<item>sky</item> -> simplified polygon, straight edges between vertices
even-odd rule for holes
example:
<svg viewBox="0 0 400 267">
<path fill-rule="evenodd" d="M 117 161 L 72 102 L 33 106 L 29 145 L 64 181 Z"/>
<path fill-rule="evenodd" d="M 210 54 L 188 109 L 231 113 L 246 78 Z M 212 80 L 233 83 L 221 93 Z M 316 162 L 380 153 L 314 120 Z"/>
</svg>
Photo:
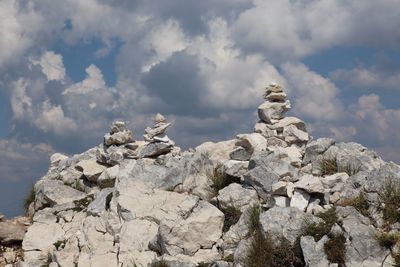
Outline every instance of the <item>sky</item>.
<svg viewBox="0 0 400 267">
<path fill-rule="evenodd" d="M 152 118 L 158 111 L 174 124 L 167 134 L 182 148 L 194 147 L 202 142 L 232 139 L 239 133 L 251 132 L 257 119 L 256 110 L 262 99 L 264 88 L 271 82 L 278 82 L 285 87 L 293 108 L 288 114 L 304 119 L 313 138 L 331 137 L 339 141 L 354 141 L 376 151 L 387 161 L 400 162 L 400 0 L 201 0 L 0 0 L 0 212 L 10 217 L 22 213 L 22 200 L 31 186 L 47 172 L 51 153 L 59 152 L 69 155 L 82 152 L 100 143 L 111 122 L 116 119 L 125 120 L 137 139 L 141 139 L 144 128 L 152 124 Z"/>
</svg>

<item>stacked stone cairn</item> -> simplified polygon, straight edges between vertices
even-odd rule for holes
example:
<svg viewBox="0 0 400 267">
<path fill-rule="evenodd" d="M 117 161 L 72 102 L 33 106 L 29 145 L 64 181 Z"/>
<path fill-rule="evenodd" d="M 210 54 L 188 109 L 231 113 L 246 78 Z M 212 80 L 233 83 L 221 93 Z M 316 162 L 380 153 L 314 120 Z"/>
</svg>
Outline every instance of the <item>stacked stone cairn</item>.
<svg viewBox="0 0 400 267">
<path fill-rule="evenodd" d="M 265 102 L 258 107 L 259 119 L 252 133 L 239 134 L 234 139 L 217 142 L 206 142 L 193 149 L 181 152 L 167 136 L 166 131 L 170 125 L 160 113 L 155 116 L 153 126 L 145 129 L 144 141 L 134 140 L 132 134 L 121 121 L 114 122 L 103 143 L 80 154 L 68 156 L 57 153 L 51 156 L 49 172 L 34 185 L 35 196 L 28 208 L 32 223 L 25 234 L 25 226 L 20 224 L 12 228 L 13 222 L 0 221 L 0 266 L 6 264 L 22 267 L 46 266 L 57 267 L 115 267 L 128 266 L 147 267 L 151 266 L 188 267 L 206 266 L 219 267 L 241 267 L 252 266 L 248 261 L 248 253 L 254 241 L 251 226 L 248 222 L 253 220 L 254 206 L 259 210 L 258 230 L 273 240 L 287 240 L 291 246 L 285 246 L 290 256 L 290 247 L 301 247 L 303 266 L 316 267 L 353 266 L 395 266 L 394 252 L 399 247 L 400 241 L 392 248 L 382 247 L 376 239 L 380 232 L 400 235 L 399 222 L 387 224 L 381 212 L 377 211 L 379 192 L 385 184 L 385 177 L 391 177 L 396 184 L 400 184 L 400 166 L 394 163 L 386 163 L 374 152 L 356 143 L 337 143 L 331 138 L 310 139 L 304 122 L 294 117 L 283 117 L 291 107 L 283 88 L 276 84 L 269 84 L 264 95 Z M 320 214 L 335 211 L 332 217 L 336 221 L 332 226 L 324 223 L 323 235 L 319 240 L 303 231 L 304 224 L 321 225 L 324 219 Z M 341 237 L 333 249 L 344 247 L 345 258 L 331 257 L 324 248 L 333 237 Z M 363 195 L 370 206 L 368 213 L 344 204 L 342 200 L 358 198 Z M 325 158 L 336 168 L 328 172 L 320 167 Z M 8 245 L 10 241 L 19 243 L 18 250 L 11 249 Z M 284 266 L 294 266 L 293 262 Z"/>
<path fill-rule="evenodd" d="M 154 157 L 170 152 L 174 148 L 175 142 L 170 139 L 166 134 L 167 128 L 171 126 L 171 123 L 168 123 L 163 115 L 159 113 L 157 113 L 153 120 L 154 120 L 154 127 L 147 127 L 143 136 L 145 141 L 150 142 L 142 150 L 140 154 L 141 157 Z"/>
</svg>

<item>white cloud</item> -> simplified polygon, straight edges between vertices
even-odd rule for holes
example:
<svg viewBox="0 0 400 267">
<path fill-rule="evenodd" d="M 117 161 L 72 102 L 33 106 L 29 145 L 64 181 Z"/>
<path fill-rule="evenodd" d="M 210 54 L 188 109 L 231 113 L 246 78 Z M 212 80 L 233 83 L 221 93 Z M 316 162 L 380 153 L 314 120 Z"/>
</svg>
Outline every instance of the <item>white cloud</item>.
<svg viewBox="0 0 400 267">
<path fill-rule="evenodd" d="M 27 180 L 32 180 L 32 175 L 36 175 L 37 170 L 41 170 L 49 165 L 49 156 L 54 153 L 54 149 L 50 145 L 41 143 L 40 144 L 22 143 L 14 139 L 0 139 L 0 172 L 1 174 L 0 181 L 10 180 L 14 181 Z"/>
<path fill-rule="evenodd" d="M 42 109 L 38 118 L 34 122 L 37 128 L 38 128 L 44 132 L 53 132 L 58 135 L 67 135 L 70 131 L 74 131 L 78 128 L 76 124 L 72 119 L 65 116 L 63 109 L 59 106 L 53 106 L 49 101 L 45 101 L 42 105 Z"/>
<path fill-rule="evenodd" d="M 317 121 L 333 121 L 342 118 L 345 109 L 338 96 L 339 91 L 333 83 L 328 79 L 308 69 L 304 64 L 298 63 L 284 63 L 282 67 L 284 75 L 288 82 L 291 95 L 288 96 L 293 100 L 293 104 L 295 112 L 298 116 Z"/>
<path fill-rule="evenodd" d="M 85 79 L 81 82 L 72 85 L 68 87 L 64 90 L 63 95 L 70 93 L 77 94 L 86 94 L 96 90 L 107 88 L 102 74 L 102 72 L 93 64 L 88 67 L 85 69 L 87 75 Z"/>
<path fill-rule="evenodd" d="M 63 81 L 65 77 L 66 73 L 65 67 L 64 67 L 62 55 L 54 53 L 53 51 L 46 51 L 42 56 L 40 60 L 39 61 L 35 60 L 31 60 L 31 61 L 34 65 L 38 65 L 41 67 L 42 71 L 46 76 L 48 81 Z"/>
<path fill-rule="evenodd" d="M 366 89 L 374 88 L 381 89 L 400 89 L 400 69 L 389 69 L 387 70 L 378 66 L 374 65 L 370 67 L 362 67 L 362 66 L 351 69 L 339 69 L 331 73 L 332 79 L 336 81 L 344 81 L 355 87 Z"/>
<path fill-rule="evenodd" d="M 325 1 L 310 0 L 306 1 L 276 0 L 255 0 L 253 7 L 241 13 L 237 21 L 232 24 L 232 34 L 234 39 L 243 49 L 262 52 L 277 63 L 283 59 L 297 59 L 310 54 L 339 45 L 370 45 L 387 47 L 388 45 L 399 46 L 400 34 L 398 30 L 398 19 L 400 15 L 399 2 L 395 0 L 387 0 L 379 1 L 369 0 Z"/>
</svg>

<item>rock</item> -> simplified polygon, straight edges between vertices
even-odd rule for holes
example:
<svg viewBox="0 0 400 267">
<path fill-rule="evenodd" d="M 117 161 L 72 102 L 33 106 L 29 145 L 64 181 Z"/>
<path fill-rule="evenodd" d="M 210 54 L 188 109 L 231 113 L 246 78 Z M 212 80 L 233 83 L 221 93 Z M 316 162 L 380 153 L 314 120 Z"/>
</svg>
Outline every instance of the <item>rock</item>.
<svg viewBox="0 0 400 267">
<path fill-rule="evenodd" d="M 236 149 L 231 152 L 229 156 L 230 158 L 230 159 L 238 161 L 249 161 L 251 157 L 252 153 L 252 152 L 242 147 L 237 147 Z"/>
<path fill-rule="evenodd" d="M 166 131 L 169 126 L 171 126 L 171 124 L 169 123 L 158 123 L 152 128 L 149 127 L 145 129 L 146 134 L 144 135 L 144 139 L 147 141 L 152 141 L 154 137 L 158 136 L 162 136 Z"/>
<path fill-rule="evenodd" d="M 215 162 L 215 165 L 221 164 L 230 159 L 230 155 L 233 150 L 235 149 L 236 145 L 235 146 L 236 140 L 227 140 L 229 141 L 225 141 L 216 143 L 210 142 L 206 142 L 200 145 L 195 148 L 196 151 L 202 153 L 206 153 L 213 162 Z"/>
<path fill-rule="evenodd" d="M 280 147 L 272 150 L 281 153 L 279 154 L 287 155 L 287 159 L 293 167 L 294 166 L 300 169 L 302 162 L 302 155 L 300 150 L 295 146 L 292 146 L 288 147 Z"/>
<path fill-rule="evenodd" d="M 307 132 L 306 126 L 304 122 L 298 118 L 294 117 L 285 117 L 272 124 L 267 124 L 268 127 L 272 130 L 274 130 L 278 132 L 279 133 L 283 133 L 284 129 L 289 126 L 292 125 L 296 126 L 296 128 L 304 132 Z"/>
<path fill-rule="evenodd" d="M 286 93 L 282 92 L 277 93 L 273 92 L 269 93 L 271 94 L 266 95 L 265 100 L 269 101 L 270 102 L 283 102 L 285 101 L 287 96 Z"/>
<path fill-rule="evenodd" d="M 303 161 L 306 165 L 307 164 L 316 160 L 319 155 L 324 153 L 329 147 L 335 144 L 334 140 L 330 138 L 320 138 L 316 140 L 313 140 L 307 144 Z"/>
<path fill-rule="evenodd" d="M 263 151 L 265 152 L 255 152 L 252 157 L 249 163 L 249 170 L 244 176 L 244 181 L 249 184 L 253 186 L 257 191 L 260 196 L 264 198 L 271 193 L 272 185 L 280 180 L 280 178 L 287 177 L 297 177 L 298 170 L 290 164 L 290 160 L 286 153 L 283 153 L 279 151 L 275 151 L 271 152 Z"/>
<path fill-rule="evenodd" d="M 103 213 L 106 212 L 107 206 L 108 205 L 109 207 L 111 199 L 112 198 L 114 189 L 112 188 L 105 188 L 98 193 L 96 197 L 88 206 L 87 210 L 87 214 L 94 216 L 99 216 Z"/>
<path fill-rule="evenodd" d="M 254 127 L 254 132 L 261 134 L 266 138 L 273 137 L 277 136 L 277 131 L 275 130 L 270 129 L 269 126 L 265 122 L 261 121 L 257 123 L 256 123 Z"/>
<path fill-rule="evenodd" d="M 291 108 L 290 102 L 287 99 L 287 101 L 283 103 L 275 102 L 265 102 L 258 107 L 258 115 L 261 120 L 267 123 L 271 123 L 275 121 L 276 120 L 282 119 L 284 114 Z"/>
<path fill-rule="evenodd" d="M 294 183 L 294 187 L 297 189 L 301 189 L 309 193 L 318 193 L 323 194 L 324 192 L 324 187 L 321 181 L 318 177 L 308 174 L 307 174 L 300 177 L 298 182 Z"/>
<path fill-rule="evenodd" d="M 258 203 L 258 197 L 257 193 L 254 189 L 246 188 L 242 187 L 241 184 L 233 183 L 218 192 L 219 194 L 217 198 L 219 204 L 221 208 L 225 209 L 229 207 L 235 207 L 243 212 L 248 206 L 253 204 Z"/>
<path fill-rule="evenodd" d="M 326 255 L 324 251 L 324 243 L 329 239 L 325 236 L 317 242 L 315 242 L 314 238 L 310 236 L 302 236 L 300 240 L 300 245 L 303 253 L 304 259 L 306 266 L 313 267 L 322 267 L 326 266 L 327 267 L 329 266 L 329 262 Z"/>
<path fill-rule="evenodd" d="M 156 157 L 160 155 L 165 154 L 171 151 L 173 147 L 173 145 L 166 143 L 160 142 L 156 142 L 158 143 L 150 143 L 145 146 L 140 152 L 139 157 L 142 158 L 151 158 Z"/>
<path fill-rule="evenodd" d="M 283 92 L 283 87 L 274 82 L 272 82 L 265 88 L 266 90 L 266 91 L 264 95 L 264 99 L 265 98 L 272 93 L 279 93 Z"/>
<path fill-rule="evenodd" d="M 0 213 L 0 222 L 4 221 L 5 217 L 4 215 Z"/>
<path fill-rule="evenodd" d="M 255 133 L 251 133 L 253 134 L 241 134 L 237 135 L 238 142 L 237 140 L 236 145 L 239 146 L 243 147 L 252 154 L 255 151 L 262 151 L 266 150 L 267 146 L 267 141 L 261 134 Z"/>
<path fill-rule="evenodd" d="M 122 265 L 126 265 L 135 264 L 138 266 L 148 266 L 157 258 L 157 254 L 149 249 L 149 244 L 151 240 L 156 238 L 158 230 L 158 225 L 154 222 L 139 219 L 126 222 L 122 225 L 120 236 L 120 240 L 119 261 Z"/>
<path fill-rule="evenodd" d="M 245 172 L 247 171 L 249 162 L 245 161 L 229 160 L 230 161 L 226 161 L 223 166 L 225 174 L 234 177 L 242 177 Z"/>
<path fill-rule="evenodd" d="M 156 159 L 140 159 L 136 161 L 128 160 L 124 161 L 119 167 L 119 171 L 116 175 L 120 181 L 129 180 L 138 180 L 142 181 L 146 183 L 153 188 L 157 188 L 167 190 L 172 190 L 178 185 L 183 183 L 183 161 L 175 158 L 169 155 L 164 157 L 160 157 Z"/>
<path fill-rule="evenodd" d="M 292 197 L 294 189 L 294 187 L 293 183 L 284 181 L 278 181 L 278 182 L 273 184 L 272 187 L 272 192 L 274 195 L 287 196 L 290 198 Z"/>
<path fill-rule="evenodd" d="M 133 141 L 133 137 L 131 132 L 129 131 L 121 131 L 123 132 L 119 132 L 112 134 L 106 134 L 104 137 L 104 144 L 108 146 L 115 145 L 121 145 L 132 142 Z"/>
<path fill-rule="evenodd" d="M 124 184 L 118 185 L 117 190 L 117 202 L 122 212 L 121 216 L 127 221 L 138 219 L 145 219 L 159 222 L 160 227 L 158 234 L 162 250 L 173 256 L 179 254 L 193 255 L 200 247 L 205 248 L 211 248 L 222 235 L 223 213 L 207 202 L 199 200 L 197 197 L 159 190 L 157 189 L 152 189 L 142 182 L 134 181 L 128 181 Z"/>
<path fill-rule="evenodd" d="M 27 226 L 14 220 L 11 220 L 7 221 L 1 221 L 0 224 L 0 244 L 5 244 L 5 245 L 14 243 L 18 243 L 22 241 L 25 235 L 26 229 L 27 231 Z"/>
<path fill-rule="evenodd" d="M 98 178 L 101 174 L 106 168 L 103 166 L 99 164 L 94 160 L 83 160 L 78 163 L 75 168 L 79 171 L 81 171 L 86 178 L 90 181 L 92 182 L 96 182 Z"/>
<path fill-rule="evenodd" d="M 27 232 L 23 240 L 22 245 L 22 249 L 25 251 L 47 251 L 55 244 L 64 240 L 64 236 L 65 232 L 59 224 L 55 223 L 40 223 L 38 222 L 33 224 L 29 227 Z"/>
<path fill-rule="evenodd" d="M 292 125 L 288 125 L 290 126 L 285 127 L 283 131 L 283 136 L 286 143 L 290 144 L 307 143 L 309 140 L 309 134 L 305 131 L 299 130 L 296 126 Z"/>
<path fill-rule="evenodd" d="M 306 208 L 309 202 L 310 197 L 308 193 L 301 190 L 295 189 L 292 197 L 290 203 L 290 207 L 298 208 L 299 210 L 304 211 Z"/>
<path fill-rule="evenodd" d="M 275 205 L 279 207 L 289 207 L 290 205 L 290 199 L 288 197 L 280 196 L 274 196 Z"/>
<path fill-rule="evenodd" d="M 324 187 L 330 189 L 331 192 L 338 192 L 342 191 L 344 184 L 347 180 L 349 177 L 350 176 L 346 173 L 337 173 L 335 174 L 323 177 L 320 179 Z"/>
<path fill-rule="evenodd" d="M 327 151 L 324 152 L 323 157 L 331 157 L 336 159 L 338 169 L 340 172 L 344 170 L 351 169 L 355 172 L 362 171 L 370 171 L 375 169 L 379 169 L 384 163 L 380 157 L 373 151 L 369 150 L 363 146 L 356 143 L 351 142 L 349 143 L 339 143 L 334 146 L 329 147 Z"/>
<path fill-rule="evenodd" d="M 355 208 L 350 206 L 346 207 L 338 207 L 336 208 L 338 216 L 342 221 L 342 226 L 346 233 L 346 257 L 347 261 L 346 265 L 351 266 L 380 266 L 388 253 L 385 249 L 381 247 L 375 237 L 376 235 L 376 229 L 371 224 L 370 220 L 359 213 Z"/>
<path fill-rule="evenodd" d="M 63 160 L 69 159 L 68 158 L 68 157 L 60 153 L 54 153 L 50 158 L 50 166 L 54 168 L 58 167 L 58 164 Z"/>
<path fill-rule="evenodd" d="M 127 131 L 127 129 L 125 123 L 126 122 L 120 121 L 114 121 L 111 126 L 111 129 L 110 134 L 112 134 L 120 132 Z"/>
<path fill-rule="evenodd" d="M 43 180 L 38 182 L 35 186 L 36 197 L 35 200 L 35 208 L 39 209 L 44 206 L 49 205 L 49 206 L 60 205 L 80 200 L 85 198 L 86 194 L 82 192 L 65 185 L 61 181 L 51 180 Z"/>
<path fill-rule="evenodd" d="M 282 235 L 284 237 L 291 243 L 295 242 L 298 235 L 304 224 L 305 219 L 306 220 L 317 223 L 322 220 L 310 214 L 307 214 L 297 208 L 289 207 L 284 208 L 276 206 L 264 212 L 260 216 L 260 223 L 264 232 L 267 232 L 278 237 Z"/>
<path fill-rule="evenodd" d="M 97 183 L 101 188 L 114 187 L 115 182 L 116 178 L 118 175 L 120 170 L 119 165 L 115 165 L 115 166 L 105 169 L 102 173 L 97 180 Z"/>
</svg>

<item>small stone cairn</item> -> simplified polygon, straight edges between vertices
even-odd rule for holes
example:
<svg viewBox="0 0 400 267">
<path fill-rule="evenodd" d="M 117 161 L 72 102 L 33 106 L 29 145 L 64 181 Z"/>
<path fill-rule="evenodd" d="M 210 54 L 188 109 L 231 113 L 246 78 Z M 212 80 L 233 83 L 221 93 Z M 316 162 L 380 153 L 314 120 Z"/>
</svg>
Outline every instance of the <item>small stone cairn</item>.
<svg viewBox="0 0 400 267">
<path fill-rule="evenodd" d="M 264 96 L 265 102 L 261 104 L 258 108 L 258 115 L 261 120 L 266 123 L 273 123 L 283 118 L 283 116 L 291 107 L 290 101 L 285 99 L 287 96 L 283 89 L 283 87 L 275 83 L 271 83 L 266 89 Z"/>
<path fill-rule="evenodd" d="M 157 113 L 153 120 L 154 120 L 154 126 L 152 127 L 147 127 L 145 130 L 146 134 L 143 135 L 145 141 L 152 143 L 160 142 L 172 145 L 172 146 L 176 144 L 167 136 L 165 132 L 166 132 L 167 128 L 171 126 L 171 123 L 167 123 L 165 118 L 162 114 L 158 113 Z"/>
<path fill-rule="evenodd" d="M 283 87 L 275 83 L 272 83 L 266 87 L 265 92 L 263 96 L 265 101 L 258 108 L 258 115 L 260 120 L 255 124 L 254 131 L 256 132 L 249 134 L 241 134 L 237 136 L 236 148 L 230 155 L 232 160 L 244 161 L 249 160 L 254 151 L 271 151 L 282 148 L 286 148 L 291 146 L 295 146 L 300 149 L 302 153 L 310 137 L 308 133 L 304 122 L 296 117 L 284 117 L 285 113 L 290 110 L 291 106 Z"/>
</svg>

